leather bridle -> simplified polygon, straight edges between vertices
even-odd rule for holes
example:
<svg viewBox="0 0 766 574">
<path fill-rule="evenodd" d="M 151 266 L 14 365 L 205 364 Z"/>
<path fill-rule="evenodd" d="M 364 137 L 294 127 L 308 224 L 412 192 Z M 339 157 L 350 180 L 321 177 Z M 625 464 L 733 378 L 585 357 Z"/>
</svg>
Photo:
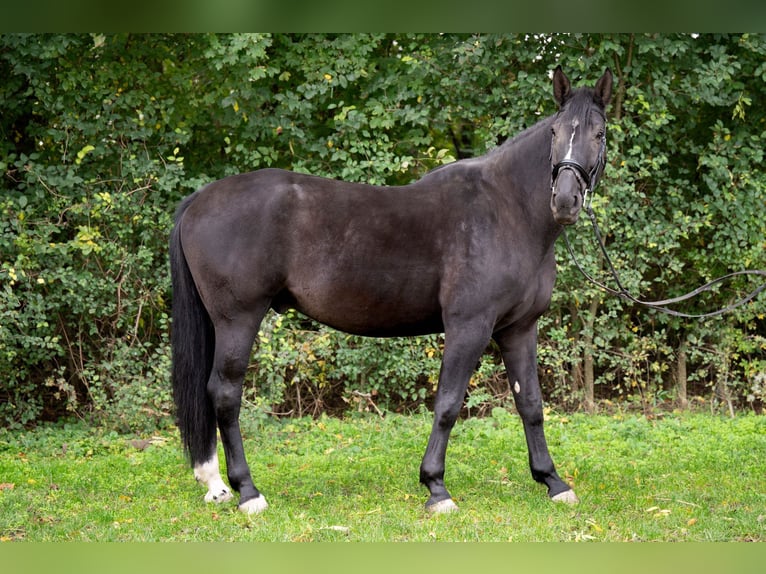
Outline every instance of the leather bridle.
<svg viewBox="0 0 766 574">
<path fill-rule="evenodd" d="M 601 144 L 598 158 L 593 168 L 589 171 L 581 164 L 577 161 L 573 159 L 564 159 L 560 161 L 552 166 L 551 181 L 551 189 L 554 190 L 560 173 L 565 170 L 569 170 L 574 171 L 579 182 L 581 182 L 581 190 L 584 203 L 587 194 L 593 190 L 596 186 L 605 166 L 606 160 L 606 136 L 601 138 Z"/>
</svg>

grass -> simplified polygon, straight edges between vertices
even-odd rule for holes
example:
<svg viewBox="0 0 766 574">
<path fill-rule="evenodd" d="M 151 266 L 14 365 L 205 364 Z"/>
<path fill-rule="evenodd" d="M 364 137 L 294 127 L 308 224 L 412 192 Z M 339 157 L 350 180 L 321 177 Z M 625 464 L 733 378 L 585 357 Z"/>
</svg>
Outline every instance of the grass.
<svg viewBox="0 0 766 574">
<path fill-rule="evenodd" d="M 529 475 L 523 431 L 517 417 L 497 408 L 489 418 L 461 420 L 453 433 L 447 459 L 447 483 L 462 511 L 453 515 L 429 516 L 423 509 L 427 491 L 418 483 L 418 468 L 431 422 L 429 415 L 354 416 L 346 420 L 328 418 L 287 420 L 246 425 L 245 446 L 256 483 L 271 503 L 265 514 L 249 517 L 237 512 L 234 501 L 220 506 L 206 504 L 180 451 L 176 432 L 167 431 L 151 437 L 126 436 L 76 423 L 52 425 L 21 432 L 0 431 L 0 541 L 694 541 L 766 541 L 766 417 L 747 415 L 732 419 L 703 414 L 676 413 L 653 419 L 633 414 L 588 416 L 549 413 L 546 428 L 549 445 L 560 474 L 573 484 L 582 502 L 574 507 L 553 504 Z"/>
</svg>

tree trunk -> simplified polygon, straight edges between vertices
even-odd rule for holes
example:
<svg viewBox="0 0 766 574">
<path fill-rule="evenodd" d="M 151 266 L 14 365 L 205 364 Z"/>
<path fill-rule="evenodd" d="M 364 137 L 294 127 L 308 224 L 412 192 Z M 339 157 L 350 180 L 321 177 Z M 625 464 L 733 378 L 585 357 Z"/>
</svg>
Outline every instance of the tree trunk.
<svg viewBox="0 0 766 574">
<path fill-rule="evenodd" d="M 576 361 L 571 364 L 570 373 L 571 387 L 573 395 L 578 396 L 582 388 L 583 382 L 582 362 Z"/>
<path fill-rule="evenodd" d="M 596 315 L 599 305 L 598 297 L 594 297 L 591 302 L 589 308 L 589 314 L 586 320 L 584 343 L 583 366 L 584 406 L 587 413 L 595 413 L 594 386 L 595 381 L 593 353 L 594 327 Z"/>
<path fill-rule="evenodd" d="M 714 394 L 716 396 L 726 403 L 729 414 L 731 418 L 735 418 L 735 414 L 731 397 L 728 387 L 728 381 L 730 369 L 730 363 L 728 353 L 723 355 L 723 361 L 722 372 L 719 374 Z"/>
<path fill-rule="evenodd" d="M 678 349 L 676 372 L 677 394 L 679 407 L 684 410 L 688 408 L 687 387 L 687 343 L 684 337 Z"/>
<path fill-rule="evenodd" d="M 575 359 L 570 363 L 570 376 L 572 396 L 574 398 L 573 403 L 579 399 L 583 384 L 582 361 Z M 579 320 L 578 308 L 573 302 L 570 306 L 570 315 L 571 325 L 577 325 Z M 577 338 L 579 338 L 579 333 L 575 333 L 575 337 L 574 346 L 577 347 Z"/>
</svg>

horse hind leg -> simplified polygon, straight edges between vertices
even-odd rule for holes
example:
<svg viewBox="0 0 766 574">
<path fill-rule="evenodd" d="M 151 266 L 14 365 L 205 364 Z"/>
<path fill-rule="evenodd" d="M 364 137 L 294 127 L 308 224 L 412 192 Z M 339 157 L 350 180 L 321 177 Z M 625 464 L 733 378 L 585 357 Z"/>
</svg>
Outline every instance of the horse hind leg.
<svg viewBox="0 0 766 574">
<path fill-rule="evenodd" d="M 208 393 L 213 403 L 224 449 L 228 479 L 232 489 L 240 494 L 239 509 L 249 514 L 262 512 L 268 505 L 265 498 L 254 485 L 245 455 L 239 423 L 243 380 L 249 361 L 253 343 L 262 314 L 255 320 L 247 320 L 241 317 L 239 321 L 225 320 L 216 325 L 216 345 L 213 367 L 208 385 Z M 215 494 L 222 482 L 211 460 L 208 468 L 214 470 L 208 483 L 209 493 Z"/>
<path fill-rule="evenodd" d="M 205 502 L 211 502 L 222 503 L 231 500 L 233 496 L 229 488 L 221 477 L 218 456 L 214 449 L 212 456 L 204 462 L 199 462 L 194 465 L 194 478 L 208 489 L 204 497 Z"/>
</svg>

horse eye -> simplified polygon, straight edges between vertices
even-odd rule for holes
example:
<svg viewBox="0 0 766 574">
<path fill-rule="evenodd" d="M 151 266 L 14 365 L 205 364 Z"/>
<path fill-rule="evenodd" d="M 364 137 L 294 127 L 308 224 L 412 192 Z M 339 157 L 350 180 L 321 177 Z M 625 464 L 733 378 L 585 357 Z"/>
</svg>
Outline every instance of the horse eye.
<svg viewBox="0 0 766 574">
<path fill-rule="evenodd" d="M 605 136 L 605 131 L 603 130 L 599 130 L 596 135 L 596 139 L 600 140 L 604 138 Z"/>
</svg>

